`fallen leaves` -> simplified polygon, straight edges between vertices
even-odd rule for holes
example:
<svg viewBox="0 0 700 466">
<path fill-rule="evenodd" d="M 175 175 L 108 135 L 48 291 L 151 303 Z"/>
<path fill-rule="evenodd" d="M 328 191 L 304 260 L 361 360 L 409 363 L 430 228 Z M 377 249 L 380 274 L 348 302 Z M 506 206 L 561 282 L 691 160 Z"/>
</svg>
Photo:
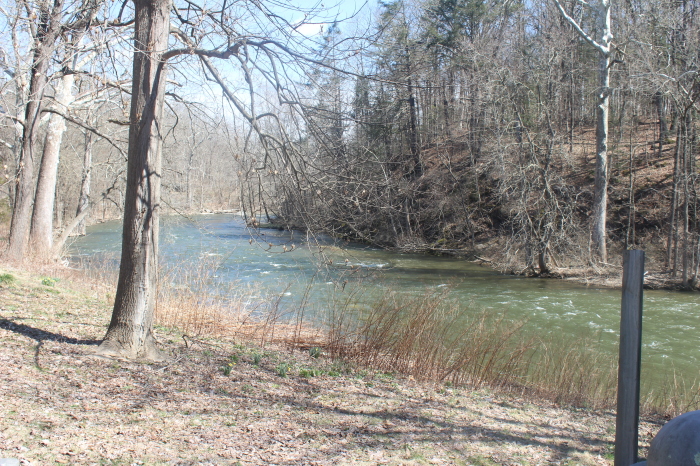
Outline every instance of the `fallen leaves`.
<svg viewBox="0 0 700 466">
<path fill-rule="evenodd" d="M 400 378 L 390 380 L 365 372 L 340 376 L 298 377 L 299 367 L 316 368 L 321 375 L 331 362 L 304 354 L 249 347 L 224 340 L 205 345 L 173 335 L 164 346 L 178 362 L 167 366 L 90 358 L 91 346 L 76 342 L 100 339 L 109 317 L 109 304 L 81 306 L 81 295 L 67 291 L 45 297 L 52 300 L 51 311 L 62 315 L 54 320 L 39 300 L 24 299 L 17 290 L 0 289 L 0 319 L 24 324 L 25 334 L 8 324 L 0 329 L 0 456 L 20 457 L 28 464 L 92 464 L 109 461 L 131 464 L 236 464 L 253 465 L 470 464 L 483 457 L 483 464 L 559 464 L 610 465 L 614 420 L 611 414 L 561 409 L 544 402 L 481 390 L 435 387 Z M 239 360 L 227 378 L 220 370 L 235 351 Z M 289 365 L 289 378 L 278 377 L 275 368 L 281 361 Z M 254 364 L 252 354 L 267 354 L 266 358 Z M 50 334 L 63 338 L 35 340 Z M 647 423 L 644 432 L 655 430 Z"/>
</svg>

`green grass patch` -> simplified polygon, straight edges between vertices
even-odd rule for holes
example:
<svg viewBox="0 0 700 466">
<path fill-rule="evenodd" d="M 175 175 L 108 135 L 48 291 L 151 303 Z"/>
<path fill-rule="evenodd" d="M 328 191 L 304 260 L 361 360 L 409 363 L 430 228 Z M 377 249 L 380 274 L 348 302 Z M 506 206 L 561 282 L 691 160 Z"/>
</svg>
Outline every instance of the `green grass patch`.
<svg viewBox="0 0 700 466">
<path fill-rule="evenodd" d="M 50 287 L 54 287 L 57 283 L 59 279 L 48 277 L 41 277 L 41 281 L 42 285 Z"/>
<path fill-rule="evenodd" d="M 325 374 L 326 374 L 326 372 L 322 370 L 318 369 L 308 368 L 303 368 L 299 370 L 299 375 L 300 377 L 309 378 L 321 376 Z"/>
<path fill-rule="evenodd" d="M 286 378 L 291 367 L 291 365 L 290 364 L 286 362 L 282 362 L 276 366 L 275 370 L 278 376 L 283 377 L 281 378 Z"/>
<path fill-rule="evenodd" d="M 234 365 L 234 363 L 229 363 L 221 367 L 221 370 L 224 376 L 230 376 L 231 373 Z"/>
<path fill-rule="evenodd" d="M 472 456 L 468 458 L 469 463 L 474 466 L 496 466 L 499 464 L 488 458 L 481 455 L 475 455 L 477 456 Z"/>
</svg>

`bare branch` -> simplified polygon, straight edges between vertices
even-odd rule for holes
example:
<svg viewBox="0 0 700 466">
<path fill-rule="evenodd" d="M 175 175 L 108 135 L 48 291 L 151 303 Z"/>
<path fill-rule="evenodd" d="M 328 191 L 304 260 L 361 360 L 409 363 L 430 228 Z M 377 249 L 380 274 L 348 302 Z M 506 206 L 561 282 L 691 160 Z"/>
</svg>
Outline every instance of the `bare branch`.
<svg viewBox="0 0 700 466">
<path fill-rule="evenodd" d="M 7 113 L 3 113 L 2 116 L 11 120 L 19 124 L 23 127 L 26 127 L 24 120 L 14 116 Z"/>
<path fill-rule="evenodd" d="M 553 0 L 558 9 L 559 9 L 560 13 L 571 26 L 576 30 L 578 34 L 592 46 L 602 54 L 608 56 L 611 52 L 610 47 L 602 45 L 596 41 L 582 29 L 580 25 L 567 13 L 561 4 L 559 0 Z"/>
<path fill-rule="evenodd" d="M 83 128 L 89 131 L 108 142 L 111 145 L 117 149 L 122 156 L 126 158 L 126 154 L 122 148 L 111 138 L 92 126 L 82 121 L 64 113 L 58 110 L 50 108 L 43 108 L 41 112 L 55 114 L 60 116 L 66 120 Z"/>
</svg>

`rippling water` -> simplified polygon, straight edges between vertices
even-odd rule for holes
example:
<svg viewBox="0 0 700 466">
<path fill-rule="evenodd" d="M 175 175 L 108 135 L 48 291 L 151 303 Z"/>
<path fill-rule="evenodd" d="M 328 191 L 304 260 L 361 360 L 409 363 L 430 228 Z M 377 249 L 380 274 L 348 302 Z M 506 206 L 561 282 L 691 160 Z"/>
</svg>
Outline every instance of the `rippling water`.
<svg viewBox="0 0 700 466">
<path fill-rule="evenodd" d="M 185 270 L 191 264 L 206 264 L 211 287 L 223 289 L 232 282 L 259 290 L 261 299 L 267 293 L 279 293 L 288 306 L 298 305 L 301 300 L 322 301 L 330 289 L 340 290 L 345 282 L 364 288 L 361 295 L 368 296 L 391 289 L 414 294 L 437 288 L 450 287 L 450 297 L 464 304 L 465 313 L 474 308 L 506 311 L 512 319 L 527 318 L 527 331 L 574 338 L 583 336 L 597 339 L 603 349 L 617 359 L 621 291 L 584 286 L 558 280 L 525 278 L 500 274 L 488 268 L 458 259 L 412 254 L 401 254 L 355 244 L 338 244 L 326 237 L 308 238 L 302 233 L 264 230 L 258 235 L 251 235 L 238 215 L 196 215 L 191 221 L 181 217 L 164 218 L 161 230 L 161 254 L 165 263 Z M 643 346 L 643 378 L 662 380 L 674 369 L 687 380 L 700 379 L 699 358 L 700 294 L 646 290 L 644 295 Z M 117 221 L 89 227 L 87 236 L 77 239 L 70 248 L 73 259 L 89 266 L 93 262 L 112 261 L 116 268 L 120 244 L 121 227 Z"/>
</svg>

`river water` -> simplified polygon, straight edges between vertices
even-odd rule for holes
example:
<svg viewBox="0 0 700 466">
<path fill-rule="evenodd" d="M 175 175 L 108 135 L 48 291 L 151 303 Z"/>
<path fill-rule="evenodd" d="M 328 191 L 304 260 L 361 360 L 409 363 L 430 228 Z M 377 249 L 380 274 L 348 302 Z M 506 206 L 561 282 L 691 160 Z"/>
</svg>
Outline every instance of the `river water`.
<svg viewBox="0 0 700 466">
<path fill-rule="evenodd" d="M 461 259 L 415 254 L 403 254 L 355 244 L 337 243 L 326 237 L 308 238 L 302 233 L 262 229 L 257 235 L 247 229 L 239 216 L 232 214 L 164 217 L 161 229 L 161 261 L 172 269 L 185 271 L 197 264 L 205 264 L 207 286 L 226 291 L 231 283 L 254 290 L 261 301 L 272 295 L 281 296 L 283 306 L 294 307 L 303 302 L 322 303 L 331 290 L 343 290 L 345 284 L 363 289 L 359 295 L 366 298 L 391 290 L 411 294 L 449 287 L 449 297 L 462 305 L 465 313 L 476 308 L 508 313 L 508 317 L 515 320 L 526 318 L 528 332 L 559 335 L 565 338 L 590 338 L 612 358 L 617 358 L 621 294 L 619 290 L 591 287 L 559 280 L 527 278 L 501 274 L 488 268 Z M 675 372 L 688 382 L 700 377 L 699 365 L 700 353 L 700 294 L 644 290 L 644 300 L 642 377 L 661 381 Z M 76 239 L 68 249 L 73 261 L 87 267 L 97 264 L 117 267 L 120 248 L 121 224 L 115 220 L 90 227 L 86 236 Z"/>
</svg>

